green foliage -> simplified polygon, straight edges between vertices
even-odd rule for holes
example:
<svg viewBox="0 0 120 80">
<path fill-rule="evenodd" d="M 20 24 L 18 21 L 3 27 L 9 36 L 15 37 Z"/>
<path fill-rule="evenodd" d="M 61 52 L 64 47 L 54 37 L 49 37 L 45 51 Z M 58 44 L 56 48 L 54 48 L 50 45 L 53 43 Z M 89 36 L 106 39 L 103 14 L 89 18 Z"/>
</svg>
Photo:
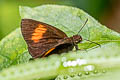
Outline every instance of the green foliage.
<svg viewBox="0 0 120 80">
<path fill-rule="evenodd" d="M 79 79 L 88 80 L 110 80 L 108 79 L 115 80 L 119 80 L 120 68 L 120 53 L 119 55 L 120 49 L 120 34 L 109 29 L 99 23 L 85 12 L 77 8 L 64 6 L 52 5 L 45 5 L 37 7 L 33 8 L 27 7 L 20 7 L 20 12 L 21 18 L 29 18 L 44 22 L 54 26 L 60 29 L 66 33 L 69 36 L 75 35 L 79 30 L 80 28 L 84 23 L 87 18 L 88 18 L 88 22 L 84 28 L 79 34 L 83 37 L 83 43 L 78 44 L 80 49 L 87 49 L 87 51 L 78 50 L 78 51 L 73 50 L 68 53 L 64 53 L 60 55 L 52 55 L 46 58 L 37 59 L 33 61 L 29 61 L 30 55 L 28 54 L 27 47 L 23 39 L 19 28 L 6 37 L 0 42 L 0 66 L 1 64 L 0 69 L 2 70 L 0 73 L 0 79 L 3 80 L 36 80 L 41 79 L 39 80 L 48 79 L 65 80 L 81 80 Z M 88 39 L 94 42 L 101 44 L 101 47 L 95 44 L 91 44 L 89 47 L 90 42 L 84 40 L 84 39 Z M 78 61 L 83 61 L 81 62 L 76 62 Z M 72 64 L 67 64 L 70 63 Z M 13 67 L 8 67 L 11 66 Z M 7 69 L 2 69 L 5 68 Z"/>
</svg>

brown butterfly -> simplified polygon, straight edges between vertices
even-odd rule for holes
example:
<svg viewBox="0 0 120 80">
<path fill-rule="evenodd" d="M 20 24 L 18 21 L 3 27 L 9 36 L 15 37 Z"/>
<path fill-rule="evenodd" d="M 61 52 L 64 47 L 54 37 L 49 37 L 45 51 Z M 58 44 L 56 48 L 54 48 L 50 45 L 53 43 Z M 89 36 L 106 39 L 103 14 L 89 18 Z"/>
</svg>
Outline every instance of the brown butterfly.
<svg viewBox="0 0 120 80">
<path fill-rule="evenodd" d="M 49 25 L 45 23 L 30 19 L 22 19 L 21 26 L 21 31 L 25 40 L 27 43 L 29 52 L 34 59 L 36 58 L 43 57 L 47 56 L 54 53 L 62 53 L 64 51 L 72 50 L 75 45 L 76 50 L 78 50 L 78 48 L 77 44 L 81 42 L 82 41 L 82 37 L 81 36 L 77 34 L 72 36 L 73 37 L 68 37 L 64 32 L 58 29 L 53 26 Z M 79 31 L 78 33 L 80 32 L 87 22 L 89 20 L 87 19 L 85 23 Z"/>
</svg>

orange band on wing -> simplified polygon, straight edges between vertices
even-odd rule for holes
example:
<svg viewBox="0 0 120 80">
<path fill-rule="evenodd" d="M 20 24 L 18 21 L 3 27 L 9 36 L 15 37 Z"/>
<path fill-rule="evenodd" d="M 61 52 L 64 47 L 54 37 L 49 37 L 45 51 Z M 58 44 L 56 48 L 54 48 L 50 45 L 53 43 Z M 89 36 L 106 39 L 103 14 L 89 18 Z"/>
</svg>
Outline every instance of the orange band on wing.
<svg viewBox="0 0 120 80">
<path fill-rule="evenodd" d="M 49 54 L 49 53 L 55 49 L 56 48 L 52 48 L 42 56 L 44 57 Z"/>
<path fill-rule="evenodd" d="M 39 24 L 37 28 L 35 29 L 33 34 L 32 35 L 31 41 L 32 39 L 35 43 L 39 42 L 39 38 L 40 40 L 43 36 L 43 35 L 47 30 L 44 25 L 40 24 Z"/>
</svg>

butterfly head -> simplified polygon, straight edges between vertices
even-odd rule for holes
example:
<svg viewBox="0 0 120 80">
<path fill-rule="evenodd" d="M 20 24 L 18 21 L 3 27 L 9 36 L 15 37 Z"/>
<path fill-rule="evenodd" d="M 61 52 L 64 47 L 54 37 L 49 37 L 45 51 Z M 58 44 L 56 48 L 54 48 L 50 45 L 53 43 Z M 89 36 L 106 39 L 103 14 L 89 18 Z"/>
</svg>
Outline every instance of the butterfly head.
<svg viewBox="0 0 120 80">
<path fill-rule="evenodd" d="M 73 42 L 76 44 L 80 43 L 82 41 L 82 37 L 79 35 L 73 35 L 72 39 L 73 37 Z"/>
</svg>

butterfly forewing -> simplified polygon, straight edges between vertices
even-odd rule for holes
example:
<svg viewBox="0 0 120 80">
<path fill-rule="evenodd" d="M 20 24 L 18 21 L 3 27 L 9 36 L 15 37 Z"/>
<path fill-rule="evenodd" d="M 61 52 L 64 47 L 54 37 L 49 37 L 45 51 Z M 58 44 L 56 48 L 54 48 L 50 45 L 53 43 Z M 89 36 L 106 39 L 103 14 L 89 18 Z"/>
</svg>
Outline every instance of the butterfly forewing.
<svg viewBox="0 0 120 80">
<path fill-rule="evenodd" d="M 49 51 L 49 50 L 54 48 L 54 46 L 58 45 L 58 41 L 65 38 L 66 37 L 68 36 L 65 34 L 65 33 L 58 29 L 50 25 L 37 21 L 30 19 L 22 19 L 21 28 L 22 33 L 24 38 L 28 45 L 28 49 L 33 58 L 40 57 Z"/>
</svg>

